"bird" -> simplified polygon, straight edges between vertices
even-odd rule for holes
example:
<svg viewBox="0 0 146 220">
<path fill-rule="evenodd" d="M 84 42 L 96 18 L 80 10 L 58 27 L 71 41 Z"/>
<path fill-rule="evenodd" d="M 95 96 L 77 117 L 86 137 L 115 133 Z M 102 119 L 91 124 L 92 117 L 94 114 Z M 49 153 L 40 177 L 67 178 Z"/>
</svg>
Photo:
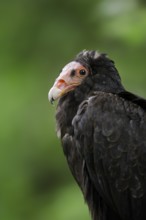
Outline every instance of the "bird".
<svg viewBox="0 0 146 220">
<path fill-rule="evenodd" d="M 121 78 L 113 60 L 108 57 L 106 53 L 101 53 L 95 50 L 83 50 L 77 54 L 75 58 L 65 65 L 56 79 L 48 94 L 48 99 L 52 104 L 56 99 L 58 102 L 56 109 L 56 132 L 61 141 L 62 148 L 70 170 L 75 180 L 83 193 L 84 199 L 88 206 L 92 220 L 146 220 L 146 100 L 125 89 L 122 83 Z"/>
</svg>

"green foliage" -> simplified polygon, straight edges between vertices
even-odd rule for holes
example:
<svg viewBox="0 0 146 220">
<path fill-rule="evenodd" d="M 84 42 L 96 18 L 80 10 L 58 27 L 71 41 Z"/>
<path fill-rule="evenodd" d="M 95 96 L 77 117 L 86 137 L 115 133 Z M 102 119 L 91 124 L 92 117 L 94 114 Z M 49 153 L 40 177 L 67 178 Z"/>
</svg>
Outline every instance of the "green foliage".
<svg viewBox="0 0 146 220">
<path fill-rule="evenodd" d="M 12 1 L 8 0 L 1 0 L 0 5 L 0 25 L 1 29 L 0 40 L 0 58 L 1 74 L 0 83 L 1 105 L 0 111 L 1 115 L 0 141 L 0 173 L 1 177 L 0 188 L 0 219 L 7 220 L 45 220 L 90 219 L 88 209 L 85 205 L 82 197 L 68 169 L 59 141 L 56 136 L 55 129 L 55 106 L 51 106 L 48 102 L 47 95 L 48 91 L 59 72 L 60 69 L 81 50 L 86 49 L 96 49 L 107 53 L 116 63 L 126 88 L 142 96 L 146 96 L 146 90 L 145 86 L 146 76 L 145 72 L 146 38 L 146 9 L 143 2 L 127 0 L 122 1 L 108 0 L 89 1 L 85 0 L 72 1 L 46 0 L 16 0 Z"/>
</svg>

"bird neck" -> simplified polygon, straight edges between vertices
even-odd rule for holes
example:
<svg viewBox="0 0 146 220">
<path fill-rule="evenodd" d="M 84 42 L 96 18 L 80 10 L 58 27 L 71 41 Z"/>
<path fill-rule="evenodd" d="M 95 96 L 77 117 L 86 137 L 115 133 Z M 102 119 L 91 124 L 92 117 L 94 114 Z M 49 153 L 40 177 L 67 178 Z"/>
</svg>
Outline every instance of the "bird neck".
<svg viewBox="0 0 146 220">
<path fill-rule="evenodd" d="M 73 135 L 72 120 L 76 113 L 79 105 L 82 101 L 83 100 L 77 100 L 75 95 L 74 91 L 72 91 L 66 95 L 59 100 L 56 113 L 57 128 L 57 132 L 58 136 L 62 138 L 66 133 Z"/>
</svg>

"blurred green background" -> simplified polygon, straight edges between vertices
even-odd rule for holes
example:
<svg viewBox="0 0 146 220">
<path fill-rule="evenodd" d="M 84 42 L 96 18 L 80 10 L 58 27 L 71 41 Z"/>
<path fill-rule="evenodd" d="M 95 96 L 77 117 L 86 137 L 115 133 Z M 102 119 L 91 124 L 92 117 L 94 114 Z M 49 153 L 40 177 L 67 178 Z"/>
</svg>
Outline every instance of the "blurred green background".
<svg viewBox="0 0 146 220">
<path fill-rule="evenodd" d="M 0 0 L 0 92 L 1 96 L 0 117 L 0 190 L 0 219 L 7 220 L 73 220 L 77 219 L 84 220 L 89 220 L 90 216 L 81 193 L 73 179 L 70 173 L 58 139 L 55 132 L 55 106 L 51 106 L 48 102 L 47 95 L 48 91 L 62 67 L 74 57 L 80 50 L 87 49 L 96 49 L 100 51 L 105 52 L 114 60 L 122 78 L 124 84 L 127 89 L 146 98 L 146 60 L 146 1 L 122 0 L 76 0 L 72 1 L 64 0 Z"/>
</svg>

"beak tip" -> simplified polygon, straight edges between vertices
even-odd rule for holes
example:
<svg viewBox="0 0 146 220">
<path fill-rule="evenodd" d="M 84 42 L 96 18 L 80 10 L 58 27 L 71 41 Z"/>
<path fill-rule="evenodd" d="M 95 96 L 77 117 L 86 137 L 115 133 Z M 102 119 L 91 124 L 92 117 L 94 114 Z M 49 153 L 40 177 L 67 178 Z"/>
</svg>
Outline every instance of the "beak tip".
<svg viewBox="0 0 146 220">
<path fill-rule="evenodd" d="M 48 99 L 51 104 L 53 104 L 54 100 L 55 101 L 50 91 L 48 94 Z"/>
<path fill-rule="evenodd" d="M 55 87 L 52 87 L 49 92 L 48 95 L 48 99 L 51 104 L 53 104 L 54 101 L 59 98 L 59 97 L 61 90 Z"/>
<path fill-rule="evenodd" d="M 49 100 L 52 105 L 53 105 L 54 101 L 55 101 L 53 97 Z"/>
</svg>

